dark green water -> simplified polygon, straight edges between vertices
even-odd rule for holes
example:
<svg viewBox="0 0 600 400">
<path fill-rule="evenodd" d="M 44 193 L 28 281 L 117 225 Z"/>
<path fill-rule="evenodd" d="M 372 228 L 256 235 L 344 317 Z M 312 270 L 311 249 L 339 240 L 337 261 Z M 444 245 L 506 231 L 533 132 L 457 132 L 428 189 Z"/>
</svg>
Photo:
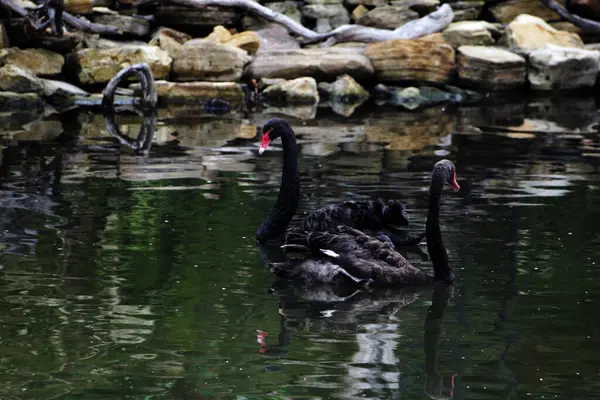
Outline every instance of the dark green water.
<svg viewBox="0 0 600 400">
<path fill-rule="evenodd" d="M 355 294 L 344 301 L 330 293 L 282 285 L 264 268 L 253 234 L 274 203 L 281 173 L 281 153 L 276 146 L 259 159 L 252 126 L 265 122 L 269 115 L 159 119 L 157 139 L 148 157 L 136 156 L 125 146 L 119 147 L 106 132 L 101 116 L 83 114 L 49 118 L 37 128 L 5 141 L 0 170 L 0 308 L 0 399 L 459 399 L 592 399 L 600 389 L 600 323 L 596 315 L 600 302 L 600 240 L 599 139 L 595 124 L 598 118 L 595 101 L 566 99 L 452 110 L 438 108 L 412 113 L 381 109 L 347 119 L 321 112 L 316 120 L 302 122 L 291 118 L 301 142 L 302 213 L 334 199 L 378 197 L 400 198 L 409 205 L 412 228 L 424 229 L 428 177 L 434 161 L 446 157 L 456 162 L 461 192 L 444 194 L 442 230 L 457 279 L 454 290 L 402 290 Z M 135 137 L 141 119 L 131 116 L 119 118 L 130 136 Z M 417 253 L 407 254 L 418 267 L 431 268 Z M 505 133 L 484 125 L 512 126 L 521 133 Z"/>
</svg>

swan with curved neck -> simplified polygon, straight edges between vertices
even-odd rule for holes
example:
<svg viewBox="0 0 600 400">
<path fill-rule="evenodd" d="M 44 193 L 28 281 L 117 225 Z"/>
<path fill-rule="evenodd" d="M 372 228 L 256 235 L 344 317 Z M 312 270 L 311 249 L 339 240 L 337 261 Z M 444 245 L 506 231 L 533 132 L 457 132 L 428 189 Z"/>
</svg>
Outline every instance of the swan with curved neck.
<svg viewBox="0 0 600 400">
<path fill-rule="evenodd" d="M 357 282 L 370 280 L 377 284 L 387 285 L 428 283 L 433 280 L 448 283 L 454 283 L 454 277 L 442 239 L 439 214 L 443 187 L 447 184 L 455 191 L 459 190 L 454 164 L 448 160 L 441 160 L 434 165 L 429 191 L 429 206 L 426 227 L 426 235 L 427 245 L 434 269 L 434 276 L 431 277 L 413 266 L 401 255 L 396 251 L 391 243 L 382 241 L 351 226 L 336 226 L 325 230 L 315 231 L 299 228 L 288 230 L 284 243 L 302 246 L 311 250 L 313 254 L 322 258 L 324 254 L 328 256 L 326 260 L 331 265 L 329 273 L 323 270 L 327 267 L 323 262 L 289 263 L 279 263 L 274 272 L 289 279 L 294 279 L 332 282 L 331 274 L 337 275 L 342 274 Z M 283 168 L 281 186 L 275 206 L 257 232 L 256 237 L 259 242 L 273 241 L 285 233 L 293 217 L 298 206 L 300 184 L 296 140 L 291 126 L 283 119 L 275 118 L 266 123 L 263 128 L 263 136 L 259 154 L 262 154 L 273 140 L 281 137 L 283 148 Z"/>
</svg>

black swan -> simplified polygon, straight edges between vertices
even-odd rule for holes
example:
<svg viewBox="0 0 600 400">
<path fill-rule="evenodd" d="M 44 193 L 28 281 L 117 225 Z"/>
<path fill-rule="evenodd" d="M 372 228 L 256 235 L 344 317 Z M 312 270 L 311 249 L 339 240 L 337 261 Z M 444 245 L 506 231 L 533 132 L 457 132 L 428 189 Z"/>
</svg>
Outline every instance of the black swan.
<svg viewBox="0 0 600 400">
<path fill-rule="evenodd" d="M 299 225 L 290 228 L 305 232 L 326 231 L 334 228 L 338 225 L 344 225 L 358 229 L 396 246 L 406 246 L 418 244 L 426 234 L 417 234 L 400 231 L 395 226 L 408 226 L 408 218 L 405 206 L 397 201 L 386 201 L 379 199 L 364 201 L 344 201 L 326 206 L 309 215 L 301 221 Z M 300 196 L 300 182 L 297 158 L 297 146 L 294 132 L 287 121 L 275 117 L 263 126 L 263 136 L 259 154 L 262 154 L 273 140 L 281 138 L 283 149 L 283 169 L 280 190 L 276 203 L 270 214 L 258 230 L 255 238 L 261 243 L 276 241 L 284 235 L 297 209 Z"/>
<path fill-rule="evenodd" d="M 433 170 L 429 192 L 429 208 L 426 226 L 427 247 L 435 270 L 433 277 L 414 267 L 399 253 L 395 250 L 393 243 L 367 234 L 352 226 L 338 224 L 325 230 L 303 230 L 301 226 L 286 229 L 297 208 L 299 193 L 299 177 L 294 132 L 285 120 L 275 119 L 268 122 L 263 128 L 264 135 L 259 153 L 262 154 L 271 141 L 278 137 L 282 139 L 284 151 L 284 167 L 280 192 L 274 209 L 257 232 L 257 240 L 261 242 L 272 239 L 285 233 L 284 243 L 308 248 L 314 256 L 306 260 L 294 260 L 272 264 L 271 269 L 278 276 L 287 279 L 327 283 L 337 283 L 341 279 L 360 284 L 373 284 L 378 286 L 393 285 L 428 284 L 434 281 L 453 283 L 454 277 L 442 239 L 439 223 L 439 212 L 443 187 L 446 183 L 456 191 L 460 188 L 456 181 L 456 174 L 454 165 L 451 161 L 443 160 L 436 163 Z"/>
</svg>

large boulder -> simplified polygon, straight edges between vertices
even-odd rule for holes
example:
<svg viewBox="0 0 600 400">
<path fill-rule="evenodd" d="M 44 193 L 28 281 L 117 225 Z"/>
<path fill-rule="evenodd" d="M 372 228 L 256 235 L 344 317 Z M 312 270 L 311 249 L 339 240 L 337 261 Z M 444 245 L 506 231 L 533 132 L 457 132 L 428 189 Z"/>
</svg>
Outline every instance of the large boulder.
<svg viewBox="0 0 600 400">
<path fill-rule="evenodd" d="M 524 58 L 516 54 L 502 48 L 496 47 L 472 46 L 460 46 L 457 51 L 457 65 L 459 77 L 462 81 L 475 87 L 491 90 L 503 90 L 523 86 L 525 82 L 526 72 L 526 63 Z"/>
<path fill-rule="evenodd" d="M 266 53 L 259 52 L 248 66 L 245 73 L 248 77 L 257 79 L 264 78 L 280 78 L 291 79 L 309 76 L 322 80 L 334 79 L 338 76 L 345 73 L 357 78 L 368 77 L 373 74 L 373 66 L 365 55 L 353 48 L 334 48 L 320 49 L 303 49 L 287 51 L 274 51 Z"/>
<path fill-rule="evenodd" d="M 505 34 L 502 40 L 512 51 L 525 55 L 548 44 L 552 44 L 563 47 L 584 48 L 584 44 L 580 37 L 576 34 L 557 30 L 541 19 L 531 15 L 523 14 L 514 19 L 507 27 Z"/>
<path fill-rule="evenodd" d="M 528 79 L 530 84 L 533 89 L 542 90 L 566 90 L 590 87 L 595 85 L 600 66 L 600 51 L 560 47 L 555 45 L 550 44 L 534 51 L 529 54 L 529 62 Z"/>
<path fill-rule="evenodd" d="M 169 76 L 172 59 L 165 51 L 155 46 L 146 45 L 144 46 L 123 46 L 119 48 L 97 49 L 83 49 L 72 54 L 70 61 L 76 68 L 78 80 L 83 84 L 89 84 L 106 83 L 116 75 L 123 67 L 144 62 L 150 66 L 155 79 L 165 79 Z"/>
<path fill-rule="evenodd" d="M 49 77 L 61 74 L 65 60 L 62 55 L 43 49 L 32 48 L 23 50 L 14 47 L 0 50 L 0 64 L 12 64 L 28 70 L 32 72 L 37 76 Z"/>
<path fill-rule="evenodd" d="M 373 64 L 377 76 L 380 81 L 418 81 L 438 83 L 444 83 L 450 79 L 455 69 L 455 52 L 450 45 L 427 40 L 393 40 L 374 43 L 367 46 L 366 54 Z"/>
<path fill-rule="evenodd" d="M 273 102 L 287 104 L 316 104 L 320 100 L 316 82 L 314 78 L 308 77 L 296 78 L 298 79 L 280 81 L 269 86 L 261 93 L 261 98 L 263 98 L 269 102 Z"/>
<path fill-rule="evenodd" d="M 194 39 L 187 42 L 182 46 L 181 50 L 174 58 L 172 68 L 172 73 L 174 80 L 183 81 L 195 81 L 199 80 L 216 81 L 235 81 L 240 79 L 244 67 L 251 59 L 245 51 L 236 47 L 218 43 L 209 40 L 201 39 Z"/>
<path fill-rule="evenodd" d="M 12 64 L 8 64 L 0 68 L 0 90 L 19 93 L 36 93 L 41 94 L 43 91 L 43 86 L 41 80 L 34 75 L 29 71 Z"/>
</svg>

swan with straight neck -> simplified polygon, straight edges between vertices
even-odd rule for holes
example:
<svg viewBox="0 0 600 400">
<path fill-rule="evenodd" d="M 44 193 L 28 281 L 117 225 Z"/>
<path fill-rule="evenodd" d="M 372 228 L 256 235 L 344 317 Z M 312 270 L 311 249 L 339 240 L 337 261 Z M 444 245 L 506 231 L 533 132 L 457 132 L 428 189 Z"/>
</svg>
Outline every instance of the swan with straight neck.
<svg viewBox="0 0 600 400">
<path fill-rule="evenodd" d="M 263 134 L 261 146 L 258 153 L 262 155 L 270 143 L 277 138 L 281 138 L 283 150 L 283 168 L 280 188 L 277 200 L 271 212 L 256 233 L 256 239 L 262 243 L 275 241 L 284 234 L 296 211 L 298 206 L 300 195 L 300 176 L 297 158 L 297 147 L 295 135 L 291 127 L 287 121 L 278 118 L 274 118 L 267 122 L 263 127 Z"/>
</svg>

